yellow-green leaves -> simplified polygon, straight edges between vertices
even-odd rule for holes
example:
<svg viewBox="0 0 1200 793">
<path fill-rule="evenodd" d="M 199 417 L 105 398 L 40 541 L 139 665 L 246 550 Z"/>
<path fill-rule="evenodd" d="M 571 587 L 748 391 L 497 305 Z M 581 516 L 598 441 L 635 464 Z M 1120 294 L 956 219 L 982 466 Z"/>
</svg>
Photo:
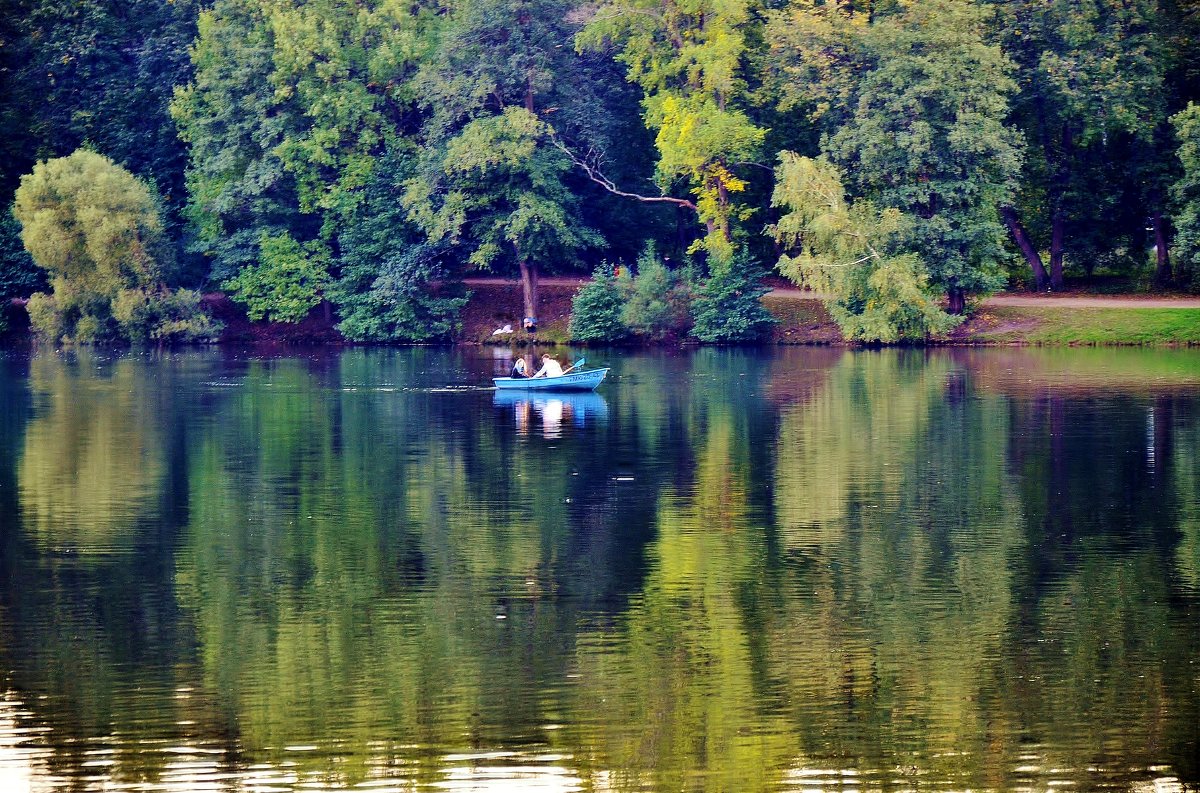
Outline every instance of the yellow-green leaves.
<svg viewBox="0 0 1200 793">
<path fill-rule="evenodd" d="M 202 313 L 199 293 L 167 290 L 163 280 L 170 261 L 156 199 L 147 185 L 104 156 L 82 149 L 67 157 L 40 162 L 22 181 L 16 195 L 15 214 L 23 227 L 23 242 L 37 264 L 49 274 L 53 292 L 32 294 L 28 310 L 34 329 L 47 340 L 77 342 L 211 340 L 221 328 Z"/>
<path fill-rule="evenodd" d="M 731 196 L 744 190 L 747 184 L 732 172 L 735 163 L 754 158 L 766 132 L 735 106 L 745 95 L 745 83 L 740 73 L 747 50 L 745 27 L 751 23 L 750 4 L 744 0 L 669 0 L 660 3 L 647 0 L 610 0 L 600 7 L 577 41 L 581 47 L 597 47 L 610 40 L 620 47 L 618 57 L 628 68 L 628 78 L 643 88 L 646 125 L 657 133 L 655 141 L 660 157 L 655 173 L 663 190 L 682 180 L 693 195 L 701 222 L 709 228 L 703 246 L 720 261 L 732 256 L 732 221 L 743 215 Z"/>
<path fill-rule="evenodd" d="M 330 284 L 328 250 L 318 240 L 303 245 L 286 233 L 275 235 L 264 235 L 260 240 L 259 263 L 242 269 L 237 276 L 223 283 L 222 288 L 228 291 L 233 299 L 245 305 L 250 319 L 257 321 L 265 318 L 274 321 L 295 323 L 303 320 L 311 309 L 320 303 Z"/>
<path fill-rule="evenodd" d="M 997 45 L 988 42 L 986 9 L 969 0 L 924 0 L 875 9 L 869 17 L 841 4 L 815 6 L 801 0 L 771 15 L 767 36 L 772 48 L 775 91 L 782 108 L 804 107 L 822 128 L 821 150 L 844 171 L 851 190 L 882 205 L 897 207 L 912 218 L 911 233 L 933 284 L 954 297 L 997 289 L 1003 281 L 1001 267 L 1007 256 L 996 206 L 1009 200 L 1022 162 L 1017 131 L 1004 123 L 1016 85 L 1011 76 L 1013 65 Z"/>
<path fill-rule="evenodd" d="M 500 115 L 481 118 L 466 125 L 460 134 L 448 144 L 445 160 L 446 173 L 466 173 L 472 171 L 483 173 L 498 167 L 519 167 L 534 155 L 541 139 L 545 139 L 548 128 L 533 114 L 520 107 L 507 107 Z"/>
<path fill-rule="evenodd" d="M 877 209 L 869 200 L 847 202 L 839 170 L 829 162 L 782 152 L 777 170 L 772 205 L 789 210 L 767 231 L 788 250 L 779 260 L 779 269 L 793 281 L 826 296 L 830 311 L 847 338 L 870 342 L 893 342 L 942 333 L 954 326 L 955 320 L 940 309 L 929 285 L 929 276 L 919 256 L 898 249 L 899 238 L 911 221 L 895 208 Z"/>
<path fill-rule="evenodd" d="M 104 156 L 82 149 L 69 156 L 37 163 L 32 173 L 22 178 L 13 212 L 22 225 L 22 240 L 36 263 L 54 278 L 64 278 L 108 297 L 126 285 L 147 285 L 159 279 L 160 265 L 154 254 L 163 230 L 153 196 L 146 185 Z"/>
</svg>

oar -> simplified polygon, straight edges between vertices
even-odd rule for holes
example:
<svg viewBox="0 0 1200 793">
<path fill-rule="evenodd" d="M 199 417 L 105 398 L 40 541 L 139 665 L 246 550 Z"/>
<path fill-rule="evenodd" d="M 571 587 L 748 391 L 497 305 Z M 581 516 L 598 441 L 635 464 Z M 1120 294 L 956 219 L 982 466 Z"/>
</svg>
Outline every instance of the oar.
<svg viewBox="0 0 1200 793">
<path fill-rule="evenodd" d="M 572 370 L 585 364 L 587 358 L 581 358 L 575 362 L 563 372 L 564 375 L 568 373 Z"/>
</svg>

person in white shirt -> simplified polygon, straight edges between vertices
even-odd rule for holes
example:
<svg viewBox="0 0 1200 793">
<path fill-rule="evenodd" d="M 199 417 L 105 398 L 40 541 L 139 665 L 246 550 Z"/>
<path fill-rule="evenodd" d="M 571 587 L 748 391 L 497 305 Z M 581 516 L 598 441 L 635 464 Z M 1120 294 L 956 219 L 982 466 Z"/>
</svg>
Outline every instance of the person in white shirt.
<svg viewBox="0 0 1200 793">
<path fill-rule="evenodd" d="M 557 361 L 547 354 L 542 355 L 542 367 L 537 373 L 533 375 L 534 378 L 549 377 L 558 377 L 564 374 L 561 366 Z"/>
</svg>

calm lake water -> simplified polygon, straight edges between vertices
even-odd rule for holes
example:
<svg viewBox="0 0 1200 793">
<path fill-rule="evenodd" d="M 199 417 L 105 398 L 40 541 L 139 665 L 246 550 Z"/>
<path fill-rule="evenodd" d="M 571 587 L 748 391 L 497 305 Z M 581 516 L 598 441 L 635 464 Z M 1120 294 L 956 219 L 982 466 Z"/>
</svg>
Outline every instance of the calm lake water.
<svg viewBox="0 0 1200 793">
<path fill-rule="evenodd" d="M 1107 350 L 851 351 L 820 349 L 587 355 L 614 372 L 596 394 L 511 400 L 477 386 L 508 367 L 503 350 L 332 350 L 277 358 L 222 351 L 169 354 L 9 353 L 0 357 L 0 791 L 413 791 L 679 791 L 1200 789 L 1200 352 Z"/>
</svg>

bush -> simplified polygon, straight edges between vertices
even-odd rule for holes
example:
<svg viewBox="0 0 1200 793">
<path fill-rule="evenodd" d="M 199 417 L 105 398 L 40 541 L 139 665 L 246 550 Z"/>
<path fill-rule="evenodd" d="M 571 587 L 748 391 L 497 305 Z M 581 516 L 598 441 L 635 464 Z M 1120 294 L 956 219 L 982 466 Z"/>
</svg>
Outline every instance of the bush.
<svg viewBox="0 0 1200 793">
<path fill-rule="evenodd" d="M 622 286 L 615 274 L 612 266 L 603 264 L 594 271 L 592 280 L 576 293 L 572 301 L 572 312 L 570 322 L 570 334 L 573 341 L 596 343 L 621 341 L 628 338 L 631 332 L 622 319 L 625 302 Z"/>
<path fill-rule="evenodd" d="M 31 326 L 38 335 L 54 342 L 60 341 L 65 333 L 63 318 L 53 295 L 45 293 L 35 293 L 28 300 L 27 309 L 30 319 Z"/>
<path fill-rule="evenodd" d="M 49 276 L 53 294 L 34 293 L 27 306 L 34 331 L 56 342 L 99 343 L 129 338 L 115 311 L 133 328 L 144 322 L 142 305 L 124 294 L 128 292 L 165 292 L 161 278 L 173 259 L 163 231 L 158 202 L 148 186 L 121 167 L 99 154 L 81 149 L 66 157 L 39 162 L 30 174 L 23 177 L 16 192 L 13 213 L 21 225 L 21 238 L 34 263 Z M 19 256 L 9 253 L 4 264 L 19 275 L 23 266 Z M 24 289 L 35 283 L 24 276 Z M 177 314 L 183 309 L 176 307 L 167 312 Z"/>
<path fill-rule="evenodd" d="M 231 298 L 246 307 L 248 317 L 254 321 L 265 319 L 273 322 L 300 323 L 315 306 L 319 305 L 329 284 L 329 251 L 318 239 L 302 244 L 285 232 L 277 235 L 264 234 L 259 240 L 260 250 L 258 264 L 245 267 L 233 278 L 222 283 L 221 288 L 229 293 Z"/>
<path fill-rule="evenodd" d="M 721 266 L 703 283 L 695 301 L 695 323 L 691 334 L 704 343 L 730 344 L 754 342 L 762 339 L 776 322 L 759 300 L 769 289 L 760 283 L 762 272 L 744 252 L 739 252 L 730 263 Z"/>
<path fill-rule="evenodd" d="M 197 292 L 183 289 L 172 291 L 165 290 L 153 292 L 135 289 L 121 291 L 113 301 L 112 312 L 124 339 L 131 342 L 185 343 L 216 341 L 223 326 L 204 312 L 201 305 L 201 295 Z"/>
<path fill-rule="evenodd" d="M 658 258 L 653 244 L 649 242 L 639 258 L 636 275 L 633 279 L 621 317 L 624 324 L 636 335 L 652 340 L 661 340 L 669 337 L 686 335 L 692 324 L 691 313 L 692 287 L 690 270 L 671 271 Z"/>
<path fill-rule="evenodd" d="M 107 297 L 85 288 L 81 289 L 65 279 L 55 278 L 52 293 L 36 293 L 30 296 L 27 309 L 32 327 L 37 334 L 55 343 L 80 343 L 87 344 L 110 342 L 118 337 Z"/>
<path fill-rule="evenodd" d="M 401 341 L 418 342 L 447 338 L 457 330 L 459 312 L 468 299 L 465 295 L 434 293 L 430 288 L 430 282 L 446 273 L 440 261 L 444 251 L 441 246 L 417 243 L 402 249 L 397 245 L 379 243 L 363 234 L 355 245 L 347 245 L 343 260 L 343 275 L 331 295 L 342 317 L 337 329 L 347 338 L 356 341 L 383 342 Z M 366 254 L 378 249 L 383 258 L 377 259 Z M 458 284 L 451 289 L 463 292 Z"/>
</svg>

